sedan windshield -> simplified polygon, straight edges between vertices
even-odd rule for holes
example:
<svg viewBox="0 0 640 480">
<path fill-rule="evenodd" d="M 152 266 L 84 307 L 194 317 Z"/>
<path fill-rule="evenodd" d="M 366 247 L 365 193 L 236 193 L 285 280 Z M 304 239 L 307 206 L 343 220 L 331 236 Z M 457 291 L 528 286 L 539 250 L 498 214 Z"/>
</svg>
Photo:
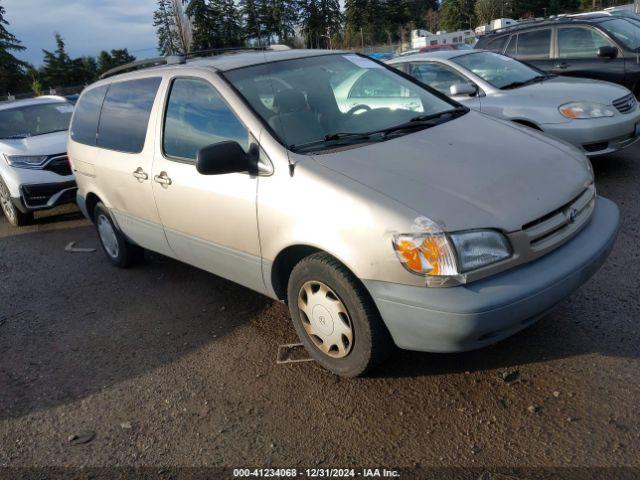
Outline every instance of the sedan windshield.
<svg viewBox="0 0 640 480">
<path fill-rule="evenodd" d="M 451 60 L 484 80 L 493 86 L 500 89 L 506 89 L 520 87 L 546 78 L 545 74 L 538 70 L 518 61 L 506 56 L 491 52 L 476 52 L 454 58 Z"/>
<path fill-rule="evenodd" d="M 636 20 L 624 18 L 616 18 L 604 22 L 600 25 L 607 30 L 612 36 L 632 50 L 640 50 L 640 27 Z"/>
<path fill-rule="evenodd" d="M 256 65 L 227 72 L 226 77 L 287 147 L 295 151 L 318 151 L 344 145 L 361 144 L 410 133 L 448 120 L 461 113 L 460 105 L 413 82 L 369 59 L 352 54 L 332 54 Z"/>
<path fill-rule="evenodd" d="M 73 105 L 66 102 L 50 103 L 24 106 L 0 110 L 0 139 L 17 139 L 46 134 L 55 132 L 68 130 L 71 117 L 73 110 Z"/>
</svg>

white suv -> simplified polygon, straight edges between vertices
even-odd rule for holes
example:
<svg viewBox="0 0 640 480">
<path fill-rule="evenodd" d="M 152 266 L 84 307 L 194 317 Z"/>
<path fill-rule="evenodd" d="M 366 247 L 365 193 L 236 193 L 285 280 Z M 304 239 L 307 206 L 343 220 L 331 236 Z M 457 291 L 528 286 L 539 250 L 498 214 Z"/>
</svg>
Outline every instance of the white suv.
<svg viewBox="0 0 640 480">
<path fill-rule="evenodd" d="M 53 96 L 43 96 L 32 99 L 9 102 L 0 104 L 0 204 L 5 215 L 10 223 L 15 226 L 25 225 L 32 220 L 34 211 L 50 208 L 75 201 L 76 184 L 67 158 L 66 149 L 67 133 L 74 106 L 63 97 Z"/>
</svg>

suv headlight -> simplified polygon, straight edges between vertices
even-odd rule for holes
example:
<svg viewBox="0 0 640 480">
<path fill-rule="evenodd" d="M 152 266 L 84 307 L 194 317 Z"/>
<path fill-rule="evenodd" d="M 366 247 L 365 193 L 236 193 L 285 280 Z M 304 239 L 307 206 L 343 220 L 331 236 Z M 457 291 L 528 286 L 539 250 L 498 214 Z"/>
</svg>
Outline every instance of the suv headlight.
<svg viewBox="0 0 640 480">
<path fill-rule="evenodd" d="M 590 102 L 572 102 L 560 106 L 559 109 L 560 113 L 565 117 L 569 119 L 589 119 L 607 117 L 612 117 L 615 115 L 615 111 L 609 106 L 602 104 Z"/>
<path fill-rule="evenodd" d="M 393 241 L 394 248 L 400 261 L 406 269 L 415 274 L 427 276 L 456 276 L 500 261 L 509 258 L 512 254 L 511 247 L 507 238 L 500 232 L 493 230 L 474 230 L 449 234 L 441 233 L 411 234 L 402 234 L 394 236 Z"/>
<path fill-rule="evenodd" d="M 34 156 L 12 155 L 5 155 L 4 156 L 6 160 L 9 165 L 18 168 L 30 168 L 37 169 L 42 167 L 47 160 L 48 156 Z"/>
</svg>

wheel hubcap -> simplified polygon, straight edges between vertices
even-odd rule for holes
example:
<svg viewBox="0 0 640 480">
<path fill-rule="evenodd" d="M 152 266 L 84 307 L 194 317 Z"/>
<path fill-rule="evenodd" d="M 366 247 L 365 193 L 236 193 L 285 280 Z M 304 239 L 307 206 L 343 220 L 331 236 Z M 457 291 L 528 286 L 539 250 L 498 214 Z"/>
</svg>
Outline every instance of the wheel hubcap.
<svg viewBox="0 0 640 480">
<path fill-rule="evenodd" d="M 0 204 L 2 209 L 6 216 L 11 222 L 15 222 L 15 215 L 14 208 L 11 202 L 10 196 L 4 185 L 0 181 Z"/>
<path fill-rule="evenodd" d="M 119 253 L 119 248 L 116 234 L 109 219 L 103 214 L 100 214 L 97 219 L 98 232 L 102 243 L 108 255 L 113 258 L 117 258 Z"/>
<path fill-rule="evenodd" d="M 325 284 L 315 281 L 305 282 L 299 292 L 298 299 L 298 306 L 303 326 L 309 337 L 320 351 L 333 358 L 344 358 L 350 353 L 353 343 L 353 331 L 351 321 L 346 307 L 333 290 Z"/>
</svg>

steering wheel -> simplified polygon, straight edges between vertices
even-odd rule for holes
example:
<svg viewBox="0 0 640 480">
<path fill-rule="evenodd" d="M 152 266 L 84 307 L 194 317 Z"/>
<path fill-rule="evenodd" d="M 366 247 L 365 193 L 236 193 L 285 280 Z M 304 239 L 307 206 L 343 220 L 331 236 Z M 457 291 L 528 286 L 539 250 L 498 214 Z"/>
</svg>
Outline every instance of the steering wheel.
<svg viewBox="0 0 640 480">
<path fill-rule="evenodd" d="M 370 106 L 363 104 L 358 104 L 351 108 L 347 113 L 347 115 L 353 115 L 357 112 L 361 110 L 368 111 L 372 110 Z"/>
</svg>

